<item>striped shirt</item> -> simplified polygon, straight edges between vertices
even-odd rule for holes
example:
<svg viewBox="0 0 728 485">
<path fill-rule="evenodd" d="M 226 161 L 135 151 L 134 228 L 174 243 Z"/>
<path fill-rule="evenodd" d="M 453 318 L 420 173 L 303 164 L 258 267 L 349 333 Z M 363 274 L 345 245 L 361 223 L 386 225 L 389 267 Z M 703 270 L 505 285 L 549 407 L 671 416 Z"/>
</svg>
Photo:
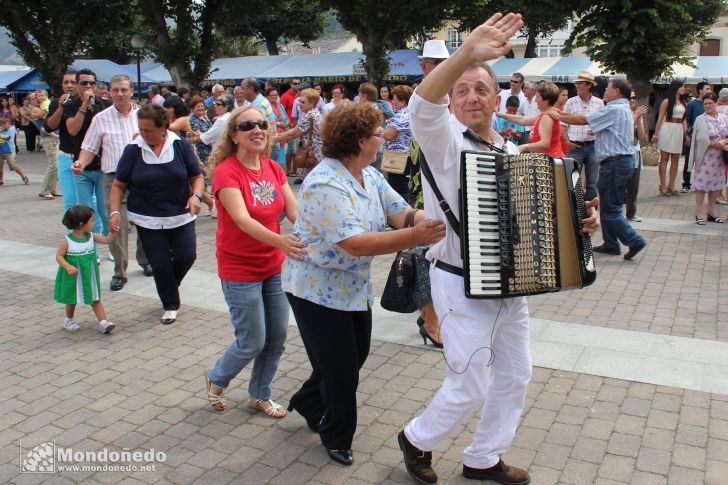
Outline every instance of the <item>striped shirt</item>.
<svg viewBox="0 0 728 485">
<path fill-rule="evenodd" d="M 125 147 L 132 141 L 134 135 L 138 133 L 138 123 L 137 112 L 138 108 L 133 105 L 127 116 L 122 115 L 113 105 L 94 116 L 84 138 L 81 148 L 94 154 L 98 154 L 101 149 L 101 170 L 105 173 L 112 173 L 116 172 L 117 165 Z"/>
<path fill-rule="evenodd" d="M 599 111 L 586 116 L 588 124 L 596 135 L 595 144 L 595 157 L 598 162 L 610 157 L 621 155 L 633 155 L 633 131 L 634 123 L 628 100 L 623 97 L 610 102 Z"/>
<path fill-rule="evenodd" d="M 526 97 L 526 101 L 519 106 L 519 110 L 523 116 L 529 117 L 539 115 L 541 112 L 537 105 L 535 95 L 534 95 L 530 101 Z M 533 125 L 524 127 L 526 132 L 530 132 L 533 128 Z"/>
<path fill-rule="evenodd" d="M 270 103 L 263 95 L 259 93 L 256 97 L 251 103 L 251 105 L 260 109 L 263 113 L 269 123 L 270 124 L 274 124 L 277 120 L 277 119 Z"/>
<path fill-rule="evenodd" d="M 579 114 L 587 116 L 598 111 L 603 108 L 604 104 L 602 100 L 592 95 L 586 103 L 578 95 L 569 99 L 566 103 L 563 110 L 566 113 Z M 589 127 L 585 125 L 569 125 L 568 130 L 568 137 L 570 141 L 575 142 L 593 141 L 596 138 L 592 135 L 588 135 L 587 132 Z"/>
</svg>

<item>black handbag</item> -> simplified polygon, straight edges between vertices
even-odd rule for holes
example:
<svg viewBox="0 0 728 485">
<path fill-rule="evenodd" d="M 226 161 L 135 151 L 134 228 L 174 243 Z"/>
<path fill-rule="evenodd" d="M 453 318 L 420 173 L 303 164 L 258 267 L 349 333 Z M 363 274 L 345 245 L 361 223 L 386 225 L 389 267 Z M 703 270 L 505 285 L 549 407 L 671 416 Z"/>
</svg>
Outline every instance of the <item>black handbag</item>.
<svg viewBox="0 0 728 485">
<path fill-rule="evenodd" d="M 425 259 L 426 247 L 414 247 L 398 252 L 392 264 L 388 278 L 381 299 L 381 306 L 387 310 L 399 313 L 411 313 L 416 311 L 431 302 L 429 271 L 429 262 Z"/>
</svg>

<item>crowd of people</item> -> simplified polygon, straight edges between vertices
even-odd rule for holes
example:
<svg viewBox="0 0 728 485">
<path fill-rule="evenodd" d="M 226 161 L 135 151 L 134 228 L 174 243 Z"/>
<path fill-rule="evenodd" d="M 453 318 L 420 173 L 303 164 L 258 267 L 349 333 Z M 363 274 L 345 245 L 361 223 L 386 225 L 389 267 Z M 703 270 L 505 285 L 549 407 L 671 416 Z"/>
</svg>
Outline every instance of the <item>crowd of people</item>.
<svg viewBox="0 0 728 485">
<path fill-rule="evenodd" d="M 233 329 L 234 340 L 204 374 L 208 404 L 217 411 L 226 410 L 225 390 L 251 361 L 248 407 L 277 419 L 295 410 L 317 434 L 331 459 L 346 466 L 353 464 L 352 444 L 357 421 L 358 373 L 368 356 L 371 337 L 373 294 L 370 272 L 373 257 L 417 246 L 428 253 L 431 299 L 423 302 L 417 322 L 422 339 L 443 350 L 449 366 L 444 382 L 424 411 L 397 434 L 407 470 L 419 483 L 437 483 L 431 452 L 474 408 L 483 407 L 471 444 L 463 452 L 463 476 L 507 484 L 528 484 L 528 472 L 503 463 L 501 457 L 514 437 L 531 374 L 526 298 L 483 300 L 465 299 L 461 247 L 448 215 L 458 218 L 459 167 L 461 150 L 498 151 L 512 155 L 535 153 L 576 159 L 583 168 L 588 215 L 581 223 L 587 235 L 601 227 L 604 243 L 593 250 L 606 255 L 622 255 L 630 261 L 648 245 L 629 223 L 638 221 L 636 201 L 642 167 L 641 147 L 648 143 L 647 108 L 637 106 L 635 93 L 625 80 L 611 79 L 602 96 L 596 96 L 597 79 L 586 70 L 578 75 L 573 98 L 565 86 L 529 80 L 514 72 L 508 89 L 501 90 L 487 61 L 509 52 L 509 38 L 523 25 L 519 14 L 495 15 L 471 33 L 459 50 L 451 56 L 443 41 L 426 41 L 419 59 L 424 78 L 418 87 L 359 85 L 355 96 L 338 83 L 325 93 L 321 85 L 293 78 L 286 88 L 248 77 L 232 90 L 220 85 L 192 90 L 150 85 L 145 100 L 132 100 L 133 84 L 128 74 L 115 75 L 104 88 L 91 70 L 64 73 L 61 95 L 51 101 L 44 89 L 28 94 L 19 109 L 7 98 L 0 101 L 0 158 L 28 184 L 28 179 L 15 160 L 15 126 L 24 131 L 28 153 L 41 145 L 49 161 L 39 196 L 48 200 L 63 196 L 66 233 L 57 250 L 58 269 L 54 298 L 65 306 L 64 328 L 72 333 L 82 328 L 75 320 L 77 304 L 91 304 L 102 334 L 118 328 L 103 310 L 96 243 L 109 245 L 114 268 L 109 290 L 120 291 L 128 281 L 130 227 L 136 228 L 136 260 L 145 276 L 153 277 L 162 308 L 161 324 L 175 323 L 182 305 L 178 288 L 196 260 L 196 220 L 204 203 L 217 222 L 216 243 L 217 270 Z M 661 150 L 659 194 L 674 196 L 680 154 L 689 146 L 683 188 L 695 187 L 697 224 L 721 222 L 716 205 L 727 181 L 723 154 L 728 148 L 728 89 L 718 98 L 705 83 L 698 84 L 699 98 L 687 103 L 683 84 L 674 83 L 660 104 L 652 139 Z M 289 306 L 293 311 L 313 371 L 284 407 L 273 398 L 273 383 L 287 337 Z M 290 235 L 280 233 L 283 218 L 294 225 Z M 290 184 L 301 184 L 297 198 Z"/>
</svg>

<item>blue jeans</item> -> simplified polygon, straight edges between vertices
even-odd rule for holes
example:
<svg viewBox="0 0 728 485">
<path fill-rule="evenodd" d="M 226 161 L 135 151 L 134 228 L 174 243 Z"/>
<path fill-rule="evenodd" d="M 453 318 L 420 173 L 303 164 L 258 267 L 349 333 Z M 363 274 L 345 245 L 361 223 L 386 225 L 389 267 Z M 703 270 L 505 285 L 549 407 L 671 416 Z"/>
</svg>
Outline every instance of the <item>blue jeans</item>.
<svg viewBox="0 0 728 485">
<path fill-rule="evenodd" d="M 255 359 L 248 388 L 249 396 L 266 401 L 271 398 L 271 385 L 282 354 L 284 350 L 287 333 L 289 307 L 281 285 L 281 277 L 279 273 L 263 281 L 257 282 L 242 282 L 221 280 L 222 290 L 229 308 L 231 320 L 234 329 L 235 339 L 209 371 L 209 379 L 216 387 L 227 388 L 230 382 L 251 360 Z"/>
<path fill-rule="evenodd" d="M 586 180 L 586 187 L 585 200 L 590 200 L 597 196 L 597 185 L 600 172 L 600 167 L 596 159 L 595 152 L 595 147 L 594 143 L 589 143 L 575 148 L 567 153 L 565 157 L 574 159 L 581 163 L 584 169 Z"/>
<path fill-rule="evenodd" d="M 75 181 L 75 190 L 77 203 L 91 207 L 94 211 L 94 232 L 102 232 L 107 235 L 109 230 L 108 223 L 108 215 L 105 209 L 104 203 L 103 180 L 103 172 L 100 170 L 84 170 L 82 174 L 74 177 Z"/>
<path fill-rule="evenodd" d="M 620 242 L 629 248 L 646 243 L 645 241 L 630 225 L 623 214 L 622 207 L 625 202 L 627 185 L 634 172 L 634 155 L 623 155 L 604 163 L 600 167 L 598 186 L 600 201 L 601 228 L 604 241 L 604 248 L 609 251 L 621 251 Z"/>
<path fill-rule="evenodd" d="M 64 213 L 73 206 L 77 204 L 74 176 L 71 170 L 71 165 L 73 162 L 73 157 L 59 151 L 58 154 L 58 161 L 57 165 L 58 171 L 58 178 L 61 192 L 63 195 L 63 206 Z"/>
</svg>

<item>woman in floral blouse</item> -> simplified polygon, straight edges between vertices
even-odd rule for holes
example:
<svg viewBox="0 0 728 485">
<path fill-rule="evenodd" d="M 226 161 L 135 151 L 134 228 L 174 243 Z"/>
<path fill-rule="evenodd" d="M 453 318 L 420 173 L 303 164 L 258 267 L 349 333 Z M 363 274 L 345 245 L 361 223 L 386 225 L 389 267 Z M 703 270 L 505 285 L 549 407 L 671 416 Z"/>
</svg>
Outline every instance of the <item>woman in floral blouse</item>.
<svg viewBox="0 0 728 485">
<path fill-rule="evenodd" d="M 314 151 L 314 155 L 317 163 L 323 159 L 322 144 L 320 133 L 322 120 L 322 116 L 317 107 L 320 97 L 319 93 L 313 89 L 307 88 L 302 91 L 299 98 L 299 115 L 297 126 L 275 137 L 272 142 L 282 144 L 296 138 L 301 138 L 301 142 L 305 148 L 309 142 L 309 130 L 311 130 L 311 139 Z M 298 168 L 297 172 L 299 176 L 294 182 L 294 184 L 300 184 L 307 175 L 310 169 L 306 168 Z"/>
<path fill-rule="evenodd" d="M 298 216 L 293 232 L 307 245 L 304 260 L 286 259 L 283 269 L 283 284 L 313 369 L 311 376 L 291 398 L 289 410 L 296 410 L 305 418 L 309 428 L 319 433 L 322 443 L 332 459 L 347 466 L 353 463 L 351 445 L 356 426 L 356 393 L 359 371 L 368 355 L 371 335 L 373 294 L 369 271 L 374 255 L 391 253 L 421 243 L 435 243 L 445 236 L 445 225 L 440 221 L 425 221 L 423 212 L 411 209 L 400 195 L 390 187 L 380 172 L 369 166 L 375 159 L 383 134 L 381 112 L 370 104 L 357 103 L 339 106 L 328 114 L 322 132 L 324 159 L 311 172 L 303 183 L 298 198 Z M 388 223 L 397 230 L 385 231 Z"/>
<path fill-rule="evenodd" d="M 410 142 L 412 138 L 412 133 L 410 128 L 409 115 L 407 107 L 410 97 L 413 91 L 411 87 L 404 85 L 397 85 L 392 90 L 392 101 L 395 112 L 394 116 L 388 120 L 384 134 L 385 144 L 385 149 L 392 152 L 399 153 L 404 153 L 408 151 Z M 408 176 L 409 168 L 408 166 L 403 174 L 388 174 L 388 181 L 393 188 L 401 195 L 406 198 L 408 197 Z"/>
</svg>

